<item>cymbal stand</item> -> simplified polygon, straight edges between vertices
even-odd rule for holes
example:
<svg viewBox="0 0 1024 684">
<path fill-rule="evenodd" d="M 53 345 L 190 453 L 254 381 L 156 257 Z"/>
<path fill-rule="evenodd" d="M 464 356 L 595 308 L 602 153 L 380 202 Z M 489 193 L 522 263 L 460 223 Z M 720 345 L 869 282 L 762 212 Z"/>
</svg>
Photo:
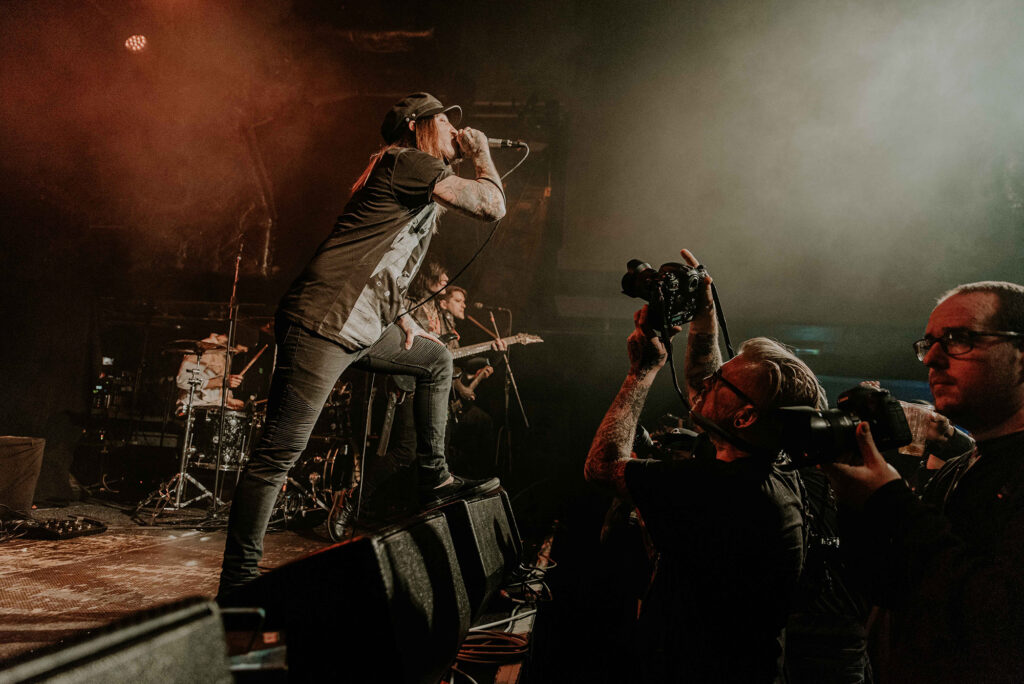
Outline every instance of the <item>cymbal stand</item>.
<svg viewBox="0 0 1024 684">
<path fill-rule="evenodd" d="M 150 521 L 155 522 L 156 518 L 169 508 L 173 510 L 180 510 L 209 496 L 216 503 L 223 504 L 216 495 L 195 478 L 187 472 L 188 459 L 192 445 L 192 431 L 194 419 L 193 405 L 196 391 L 205 382 L 202 369 L 197 362 L 196 367 L 188 370 L 189 376 L 189 392 L 185 407 L 185 428 L 181 443 L 181 451 L 179 471 L 165 484 L 142 500 L 136 510 L 137 515 L 152 501 L 157 500 Z M 186 482 L 190 483 L 201 492 L 190 499 L 182 501 L 185 489 Z M 202 350 L 196 349 L 196 359 L 200 358 Z M 171 493 L 173 487 L 173 503 L 171 503 Z"/>
<path fill-rule="evenodd" d="M 208 519 L 215 519 L 220 517 L 220 511 L 225 505 L 218 499 L 224 484 L 221 478 L 221 468 L 223 461 L 223 453 L 224 433 L 226 422 L 226 403 L 229 390 L 229 378 L 235 341 L 238 308 L 237 295 L 240 267 L 244 245 L 244 237 L 239 235 L 239 248 L 236 256 L 234 274 L 229 304 L 228 338 L 225 351 L 224 366 L 222 377 L 216 460 L 215 461 L 214 491 L 216 495 L 212 497 Z"/>
<path fill-rule="evenodd" d="M 189 370 L 189 393 L 186 405 L 185 422 L 185 428 L 182 443 L 180 466 L 175 489 L 175 508 L 179 510 L 182 506 L 181 501 L 186 476 L 200 488 L 209 493 L 205 488 L 187 473 L 187 463 L 189 452 L 191 448 L 194 412 L 193 407 L 193 402 L 196 390 L 203 384 L 202 369 L 197 363 L 196 367 Z M 201 355 L 197 355 L 198 360 Z"/>
</svg>

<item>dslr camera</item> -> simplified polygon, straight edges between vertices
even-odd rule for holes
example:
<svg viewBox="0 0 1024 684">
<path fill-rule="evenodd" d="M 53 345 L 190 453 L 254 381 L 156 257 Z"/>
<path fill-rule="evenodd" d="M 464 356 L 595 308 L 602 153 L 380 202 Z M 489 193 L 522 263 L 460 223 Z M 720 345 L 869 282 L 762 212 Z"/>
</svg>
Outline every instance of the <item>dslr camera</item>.
<svg viewBox="0 0 1024 684">
<path fill-rule="evenodd" d="M 805 406 L 783 407 L 777 409 L 782 447 L 797 467 L 836 461 L 841 455 L 858 452 L 855 433 L 857 424 L 862 421 L 869 424 L 874 441 L 880 452 L 908 445 L 913 437 L 901 403 L 885 389 L 858 386 L 842 393 L 838 398 L 836 409 L 820 410 Z"/>
<path fill-rule="evenodd" d="M 678 262 L 665 263 L 657 271 L 648 263 L 632 258 L 627 264 L 627 270 L 621 281 L 622 292 L 630 297 L 641 298 L 648 302 L 652 327 L 659 332 L 665 332 L 676 326 L 680 326 L 692 320 L 700 307 L 698 300 L 700 282 L 706 275 L 704 268 L 693 268 Z"/>
</svg>

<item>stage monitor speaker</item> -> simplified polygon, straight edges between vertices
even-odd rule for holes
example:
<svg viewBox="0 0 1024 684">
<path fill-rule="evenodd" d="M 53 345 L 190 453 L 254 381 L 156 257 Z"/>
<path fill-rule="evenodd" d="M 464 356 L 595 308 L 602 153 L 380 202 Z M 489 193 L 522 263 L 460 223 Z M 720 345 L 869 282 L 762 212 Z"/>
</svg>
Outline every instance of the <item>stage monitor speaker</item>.
<svg viewBox="0 0 1024 684">
<path fill-rule="evenodd" d="M 441 512 L 433 512 L 399 525 L 332 546 L 266 574 L 222 600 L 223 605 L 263 607 L 267 613 L 267 628 L 284 630 L 290 681 L 349 681 L 437 683 L 453 662 L 470 625 L 470 608 L 448 525 Z"/>
<path fill-rule="evenodd" d="M 101 630 L 87 633 L 81 637 L 15 658 L 0 669 L 0 684 L 44 681 L 59 684 L 107 684 L 111 682 L 128 682 L 140 684 L 209 682 L 213 683 L 232 682 L 223 629 L 218 607 L 206 598 L 194 597 L 154 609 L 140 612 L 118 621 Z"/>
<path fill-rule="evenodd" d="M 507 492 L 502 490 L 491 494 L 453 502 L 439 509 L 447 518 L 474 619 L 487 601 L 519 566 L 522 555 L 522 546 Z"/>
<path fill-rule="evenodd" d="M 0 504 L 21 513 L 28 513 L 31 509 L 33 498 L 43 459 L 45 440 L 41 438 L 10 436 L 0 436 Z"/>
</svg>

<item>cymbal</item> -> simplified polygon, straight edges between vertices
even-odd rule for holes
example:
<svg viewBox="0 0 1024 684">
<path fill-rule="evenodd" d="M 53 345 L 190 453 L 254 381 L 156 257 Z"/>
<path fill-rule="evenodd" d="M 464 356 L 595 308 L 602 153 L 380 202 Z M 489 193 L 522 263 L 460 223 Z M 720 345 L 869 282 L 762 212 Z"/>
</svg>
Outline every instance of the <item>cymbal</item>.
<svg viewBox="0 0 1024 684">
<path fill-rule="evenodd" d="M 161 352 L 168 354 L 196 354 L 201 353 L 202 349 L 199 344 L 199 341 L 195 340 L 180 339 L 171 341 L 164 345 Z"/>
<path fill-rule="evenodd" d="M 207 351 L 218 350 L 236 353 L 247 351 L 247 347 L 241 346 L 229 347 L 225 344 L 214 343 L 203 340 L 191 340 L 183 339 L 181 340 L 174 340 L 167 343 L 162 351 L 166 353 L 198 354 Z"/>
<path fill-rule="evenodd" d="M 237 345 L 233 347 L 230 347 L 226 344 L 213 343 L 200 340 L 198 343 L 199 347 L 205 351 L 216 350 L 226 350 L 235 353 L 248 352 L 248 347 L 241 345 Z"/>
</svg>

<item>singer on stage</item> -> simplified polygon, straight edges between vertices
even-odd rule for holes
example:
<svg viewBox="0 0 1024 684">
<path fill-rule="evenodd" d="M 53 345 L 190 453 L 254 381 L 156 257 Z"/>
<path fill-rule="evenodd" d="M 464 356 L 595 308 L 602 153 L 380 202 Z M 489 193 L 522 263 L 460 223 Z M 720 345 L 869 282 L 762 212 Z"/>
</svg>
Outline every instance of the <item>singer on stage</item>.
<svg viewBox="0 0 1024 684">
<path fill-rule="evenodd" d="M 385 145 L 375 154 L 352 188 L 352 195 L 329 235 L 281 300 L 276 317 L 277 364 L 273 374 L 263 435 L 241 477 L 233 498 L 218 595 L 223 595 L 257 577 L 264 535 L 276 499 L 290 468 L 302 453 L 321 410 L 340 374 L 351 365 L 374 372 L 410 375 L 417 379 L 414 405 L 420 506 L 429 507 L 498 487 L 497 479 L 470 481 L 449 473 L 444 454 L 444 437 L 453 362 L 446 347 L 402 313 L 405 293 L 425 256 L 444 207 L 485 222 L 503 218 L 506 204 L 485 134 L 472 128 L 455 129 L 462 112 L 459 106 L 446 106 L 428 93 L 416 93 L 403 98 L 386 113 L 381 130 Z M 469 181 L 454 174 L 450 164 L 461 157 L 474 165 L 475 178 Z"/>
</svg>

